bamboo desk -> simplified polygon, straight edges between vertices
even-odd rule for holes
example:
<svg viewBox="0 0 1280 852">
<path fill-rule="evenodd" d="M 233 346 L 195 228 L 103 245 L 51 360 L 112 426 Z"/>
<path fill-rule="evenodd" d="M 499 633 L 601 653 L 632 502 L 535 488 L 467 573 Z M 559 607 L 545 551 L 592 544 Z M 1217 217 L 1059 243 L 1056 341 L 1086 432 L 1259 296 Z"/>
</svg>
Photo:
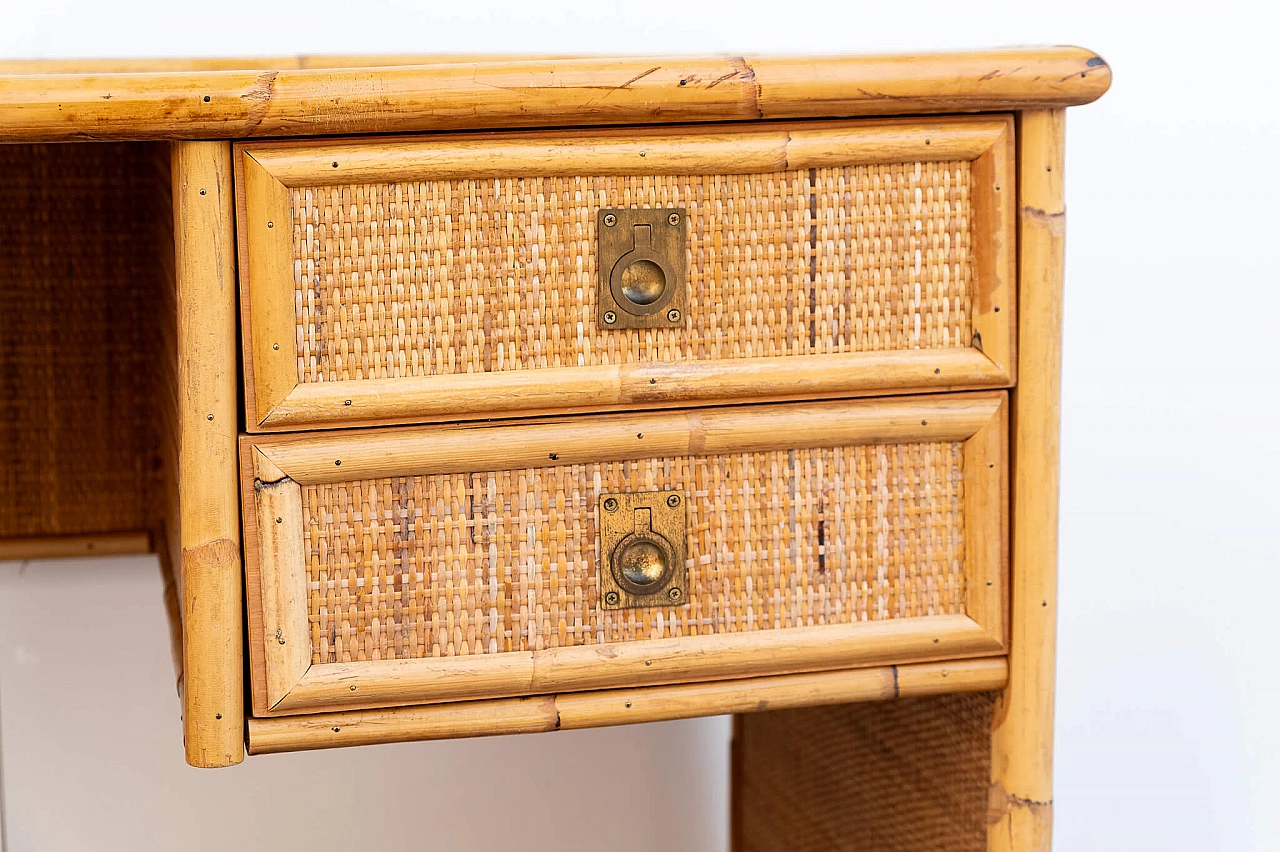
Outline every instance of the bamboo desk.
<svg viewBox="0 0 1280 852">
<path fill-rule="evenodd" d="M 1111 83 L 1107 63 L 1081 48 L 1043 48 L 971 53 L 814 59 L 799 57 L 558 58 L 385 56 L 198 61 L 0 62 L 0 382 L 0 440 L 8 460 L 0 484 L 0 559 L 156 552 L 173 575 L 176 649 L 188 761 L 206 768 L 236 764 L 251 752 L 578 727 L 735 712 L 734 848 L 922 848 L 1040 850 L 1049 848 L 1051 808 L 1064 109 L 1097 99 Z M 858 127 L 886 127 L 865 162 L 924 143 L 970 125 L 926 117 L 942 113 L 1009 115 L 1009 148 L 1017 166 L 1016 245 L 1016 329 L 1007 338 L 987 332 L 983 355 L 981 376 L 937 380 L 888 364 L 899 384 L 859 385 L 843 371 L 816 378 L 822 398 L 985 387 L 987 412 L 1010 410 L 1009 439 L 990 444 L 998 459 L 1009 456 L 1009 497 L 987 506 L 1013 530 L 1007 555 L 991 563 L 995 632 L 958 651 L 879 661 L 857 640 L 843 670 L 812 662 L 791 671 L 742 668 L 736 680 L 574 691 L 554 695 L 282 717 L 246 711 L 246 629 L 254 640 L 255 597 L 246 627 L 238 438 L 272 422 L 246 419 L 242 386 L 270 387 L 262 352 L 242 361 L 237 243 L 235 140 L 532 128 L 667 125 L 677 154 L 680 125 L 716 121 L 726 134 L 828 119 L 915 117 Z M 865 403 L 849 411 L 886 412 L 894 405 L 949 405 L 924 399 L 917 403 Z M 803 158 L 787 134 L 774 168 Z M 391 408 L 356 425 L 402 422 Z M 876 784 L 907 772 L 917 783 Z M 261 435 L 245 446 L 276 446 Z"/>
</svg>

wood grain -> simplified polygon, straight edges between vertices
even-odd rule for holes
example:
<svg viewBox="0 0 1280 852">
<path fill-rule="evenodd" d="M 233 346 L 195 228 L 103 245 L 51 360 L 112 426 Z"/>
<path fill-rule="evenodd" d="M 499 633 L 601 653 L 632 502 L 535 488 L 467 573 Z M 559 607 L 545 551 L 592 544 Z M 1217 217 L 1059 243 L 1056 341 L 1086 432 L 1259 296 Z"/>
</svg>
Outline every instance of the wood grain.
<svg viewBox="0 0 1280 852">
<path fill-rule="evenodd" d="M 664 686 L 446 704 L 271 718 L 251 718 L 248 723 L 249 752 L 259 754 L 382 743 L 564 730 L 715 715 L 730 712 L 752 712 L 803 706 L 998 689 L 1006 682 L 1006 666 L 1003 657 L 744 679 L 723 683 Z"/>
<path fill-rule="evenodd" d="M 1001 410 L 1001 391 L 961 395 L 890 398 L 865 403 L 835 402 L 804 403 L 545 420 L 501 424 L 470 424 L 279 436 L 245 436 L 243 443 L 251 445 L 296 482 L 304 485 L 390 476 L 419 475 L 572 464 L 672 455 L 757 452 L 801 446 L 836 446 L 849 444 L 968 440 Z"/>
<path fill-rule="evenodd" d="M 274 712 L 294 714 L 349 708 L 372 708 L 571 691 L 693 682 L 999 654 L 1003 649 L 984 627 L 964 615 L 942 615 L 822 626 L 553 648 L 541 651 L 312 665 L 288 694 L 272 708 Z"/>
<path fill-rule="evenodd" d="M 44 536 L 16 538 L 0 538 L 0 560 L 62 559 L 92 556 L 144 554 L 153 552 L 152 537 L 149 532 L 123 532 L 94 535 Z"/>
<path fill-rule="evenodd" d="M 714 404 L 728 401 L 759 402 L 790 398 L 813 398 L 955 390 L 977 387 L 1002 387 L 1009 383 L 1004 369 L 972 347 L 672 362 L 640 363 L 385 379 L 353 380 L 296 384 L 250 431 L 275 431 L 321 425 L 347 427 L 457 420 L 461 412 L 481 416 L 518 416 Z M 255 405 L 265 398 L 259 393 Z"/>
<path fill-rule="evenodd" d="M 850 57 L 651 57 L 505 60 L 423 65 L 387 65 L 359 68 L 266 67 L 254 69 L 103 72 L 6 74 L 0 77 L 0 141 L 61 141 L 95 139 L 220 138 L 519 127 L 811 118 L 1058 107 L 1091 102 L 1108 89 L 1111 73 L 1105 62 L 1091 52 L 1074 46 L 959 53 L 927 53 Z"/>
<path fill-rule="evenodd" d="M 529 131 L 508 135 L 474 134 L 398 137 L 394 139 L 298 140 L 241 143 L 236 155 L 250 157 L 286 187 L 325 186 L 339 184 L 450 180 L 490 177 L 657 174 L 742 174 L 863 164 L 976 159 L 1012 139 L 1011 116 L 904 119 L 869 119 L 852 122 L 823 122 L 817 125 L 764 123 L 757 125 L 676 130 L 671 128 L 598 128 L 572 131 Z"/>
<path fill-rule="evenodd" d="M 244 716 L 241 567 L 237 456 L 236 288 L 233 219 L 234 211 L 230 144 L 218 142 L 174 143 L 172 157 L 178 327 L 178 490 L 182 516 L 167 523 L 179 523 L 183 635 L 184 723 L 187 761 L 196 767 L 230 766 L 243 760 Z"/>
<path fill-rule="evenodd" d="M 973 241 L 974 274 L 976 283 L 973 302 L 974 345 L 999 367 L 1005 381 L 1011 383 L 1016 379 L 1017 283 L 1017 252 L 1015 222 L 1016 198 L 1015 175 L 1016 161 L 1014 122 L 1010 120 L 1004 123 L 1001 134 L 971 163 L 972 184 L 979 190 L 971 195 L 974 216 Z"/>
<path fill-rule="evenodd" d="M 992 852 L 1047 852 L 1051 846 L 1057 555 L 1060 366 L 1064 244 L 1063 167 L 1064 112 L 1056 110 L 1026 112 L 1021 116 L 1019 205 L 1021 338 L 1020 379 L 1012 400 L 1013 427 L 1011 631 L 1009 683 L 998 706 L 993 732 L 988 849 Z"/>
<path fill-rule="evenodd" d="M 261 624 L 256 641 L 263 642 L 266 689 L 264 706 L 274 708 L 304 676 L 311 662 L 310 628 L 307 616 L 307 579 L 302 537 L 297 532 L 303 529 L 302 495 L 299 485 L 286 477 L 258 452 L 253 453 L 256 517 L 255 540 L 258 550 L 258 587 L 261 601 Z M 255 695 L 254 702 L 257 710 L 261 696 Z"/>
<path fill-rule="evenodd" d="M 1008 405 L 1001 405 L 993 417 L 965 442 L 965 481 L 964 497 L 965 527 L 965 565 L 970 566 L 986 566 L 984 573 L 967 576 L 964 612 L 988 630 L 993 640 L 1007 646 L 1008 636 L 1007 601 L 1009 554 L 1008 505 Z"/>
</svg>

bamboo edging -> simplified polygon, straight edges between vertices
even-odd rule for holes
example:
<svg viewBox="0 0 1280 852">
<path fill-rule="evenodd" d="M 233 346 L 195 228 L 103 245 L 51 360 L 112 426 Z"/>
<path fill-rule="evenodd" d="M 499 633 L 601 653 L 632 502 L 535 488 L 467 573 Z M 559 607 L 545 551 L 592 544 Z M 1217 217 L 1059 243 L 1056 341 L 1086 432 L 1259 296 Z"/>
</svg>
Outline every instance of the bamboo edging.
<svg viewBox="0 0 1280 852">
<path fill-rule="evenodd" d="M 1110 85 L 1111 70 L 1099 56 L 1079 47 L 1044 47 L 969 52 L 899 54 L 847 57 L 650 57 L 496 60 L 414 65 L 379 65 L 378 57 L 369 57 L 369 67 L 298 68 L 295 61 L 254 69 L 182 70 L 157 62 L 154 71 L 54 73 L 0 75 L 0 141 L 66 141 L 90 139 L 196 139 L 549 126 L 722 121 L 984 111 L 1057 107 L 1087 103 L 1102 95 Z"/>
<path fill-rule="evenodd" d="M 60 559 L 90 556 L 127 555 L 145 554 L 153 552 L 151 534 L 147 532 L 121 532 L 88 535 L 24 537 L 20 538 L 0 538 L 0 561 L 43 559 Z"/>
<path fill-rule="evenodd" d="M 172 164 L 178 324 L 178 487 L 181 518 L 169 520 L 180 524 L 180 552 L 172 555 L 180 575 L 183 641 L 184 727 L 187 762 L 200 767 L 224 766 L 242 762 L 244 724 L 241 559 L 236 440 L 237 426 L 237 391 L 233 193 L 230 144 L 218 142 L 175 143 Z"/>
<path fill-rule="evenodd" d="M 248 719 L 248 749 L 253 754 L 451 738 L 546 732 L 862 701 L 999 689 L 1006 683 L 1007 665 L 1002 657 L 754 678 L 720 682 L 598 691 L 301 716 Z"/>
<path fill-rule="evenodd" d="M 1013 395 L 1012 559 L 1009 682 L 998 707 L 993 728 L 988 852 L 1048 852 L 1051 845 L 1056 605 L 1060 370 L 1064 243 L 1063 168 L 1064 112 L 1058 110 L 1023 113 L 1020 130 L 1020 381 Z"/>
<path fill-rule="evenodd" d="M 515 422 L 503 424 L 482 423 L 287 435 L 250 435 L 242 438 L 296 483 L 313 484 L 402 475 L 425 475 L 540 466 L 573 464 L 674 455 L 750 452 L 848 444 L 965 441 L 993 420 L 1003 406 L 1004 392 L 990 391 L 970 394 L 909 396 L 856 401 L 809 402 L 711 408 Z M 802 435 L 792 431 L 803 425 Z"/>
</svg>

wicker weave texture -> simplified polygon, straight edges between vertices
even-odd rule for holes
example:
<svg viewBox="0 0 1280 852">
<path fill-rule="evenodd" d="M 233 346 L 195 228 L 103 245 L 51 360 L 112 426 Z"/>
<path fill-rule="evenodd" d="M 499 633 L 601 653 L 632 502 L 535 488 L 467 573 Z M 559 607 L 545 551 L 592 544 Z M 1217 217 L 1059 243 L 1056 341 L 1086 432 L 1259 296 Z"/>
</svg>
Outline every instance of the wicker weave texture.
<svg viewBox="0 0 1280 852">
<path fill-rule="evenodd" d="M 164 201 L 166 146 L 103 143 L 87 145 L 0 145 L 0 377 L 0 537 L 142 531 L 156 523 L 158 481 L 157 422 L 164 396 L 159 393 L 163 310 L 158 303 L 164 284 L 163 223 L 171 214 Z"/>
<path fill-rule="evenodd" d="M 666 637 L 775 629 L 964 611 L 963 444 L 925 443 L 665 458 L 464 474 L 417 476 L 303 486 L 303 521 L 315 663 L 493 653 Z M 671 490 L 687 493 L 689 606 L 604 611 L 600 605 L 597 503 L 601 492 Z"/>
<path fill-rule="evenodd" d="M 733 804 L 735 852 L 985 852 L 990 758 L 990 732 L 995 693 L 978 693 L 740 715 L 735 735 Z"/>
<path fill-rule="evenodd" d="M 295 267 L 298 376 L 300 383 L 659 361 L 718 359 L 970 346 L 972 281 L 971 178 L 967 161 L 856 166 L 742 175 L 596 176 L 453 180 L 291 189 Z M 689 312 L 685 329 L 600 330 L 596 314 L 596 211 L 602 207 L 687 207 Z"/>
</svg>

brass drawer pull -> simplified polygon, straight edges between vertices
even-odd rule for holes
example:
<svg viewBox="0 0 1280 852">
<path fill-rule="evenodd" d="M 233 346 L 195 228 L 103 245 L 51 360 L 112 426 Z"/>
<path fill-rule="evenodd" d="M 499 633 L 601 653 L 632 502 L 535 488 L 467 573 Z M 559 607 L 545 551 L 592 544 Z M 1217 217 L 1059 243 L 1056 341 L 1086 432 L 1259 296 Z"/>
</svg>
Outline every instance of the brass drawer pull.
<svg viewBox="0 0 1280 852">
<path fill-rule="evenodd" d="M 687 298 L 686 272 L 687 216 L 685 209 L 601 209 L 598 214 L 599 252 L 598 302 L 602 327 L 619 329 L 679 327 L 683 325 Z"/>
<path fill-rule="evenodd" d="M 602 606 L 606 609 L 680 605 L 687 602 L 687 574 L 685 562 L 686 515 L 683 496 L 677 492 L 643 492 L 635 493 L 602 494 L 600 500 Z"/>
</svg>

